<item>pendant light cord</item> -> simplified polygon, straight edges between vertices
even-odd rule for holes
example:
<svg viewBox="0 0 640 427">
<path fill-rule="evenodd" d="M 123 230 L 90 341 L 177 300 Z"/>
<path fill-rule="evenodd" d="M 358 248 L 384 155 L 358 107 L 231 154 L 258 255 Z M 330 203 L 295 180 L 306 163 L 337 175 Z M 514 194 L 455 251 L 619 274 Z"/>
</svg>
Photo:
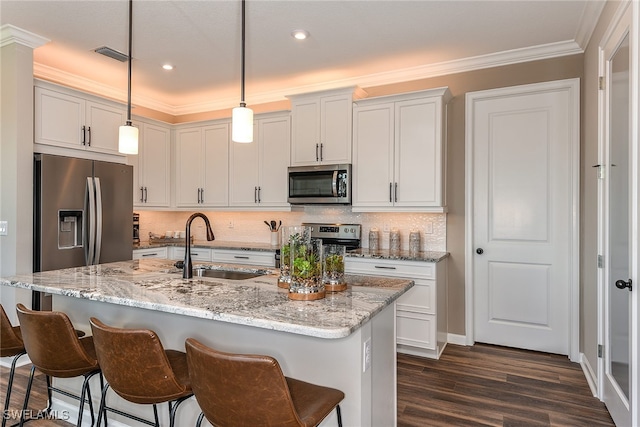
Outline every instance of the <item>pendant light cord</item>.
<svg viewBox="0 0 640 427">
<path fill-rule="evenodd" d="M 131 91 L 132 69 L 132 8 L 133 0 L 129 0 L 129 29 L 128 62 L 128 93 L 127 116 L 127 120 L 126 125 L 131 126 L 132 125 L 131 118 Z"/>
<path fill-rule="evenodd" d="M 241 98 L 240 107 L 246 107 L 245 98 L 245 90 L 244 86 L 245 82 L 245 0 L 242 0 L 241 17 L 242 34 L 241 37 L 241 55 L 242 59 L 241 64 Z"/>
</svg>

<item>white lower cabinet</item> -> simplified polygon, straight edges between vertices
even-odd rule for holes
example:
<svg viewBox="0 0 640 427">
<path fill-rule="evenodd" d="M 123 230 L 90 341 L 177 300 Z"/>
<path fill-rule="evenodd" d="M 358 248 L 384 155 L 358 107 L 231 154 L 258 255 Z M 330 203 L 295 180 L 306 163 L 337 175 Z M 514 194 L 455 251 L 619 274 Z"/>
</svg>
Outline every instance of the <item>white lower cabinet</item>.
<svg viewBox="0 0 640 427">
<path fill-rule="evenodd" d="M 211 262 L 212 260 L 212 249 L 206 248 L 191 247 L 190 249 L 191 257 L 192 261 Z M 186 251 L 185 247 L 170 247 L 170 259 L 177 260 L 184 260 Z"/>
<path fill-rule="evenodd" d="M 168 247 L 161 247 L 159 248 L 155 248 L 133 249 L 133 259 L 156 258 L 164 258 L 164 259 L 168 258 Z"/>
<path fill-rule="evenodd" d="M 346 257 L 345 271 L 350 274 L 381 276 L 411 279 L 416 284 L 396 301 L 396 336 L 397 352 L 432 358 L 439 358 L 447 342 L 447 294 L 446 259 L 436 262 L 424 262 L 358 258 Z"/>
<path fill-rule="evenodd" d="M 214 249 L 212 260 L 214 262 L 251 265 L 271 267 L 275 267 L 275 256 L 274 252 L 266 251 L 260 251 L 225 249 Z"/>
</svg>

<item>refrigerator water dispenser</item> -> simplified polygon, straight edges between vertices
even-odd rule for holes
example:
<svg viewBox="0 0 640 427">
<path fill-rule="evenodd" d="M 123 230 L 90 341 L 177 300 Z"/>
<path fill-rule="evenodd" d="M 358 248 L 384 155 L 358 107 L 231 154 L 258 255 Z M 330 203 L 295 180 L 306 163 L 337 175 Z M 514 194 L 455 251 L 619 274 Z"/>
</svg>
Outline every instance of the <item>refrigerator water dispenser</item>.
<svg viewBox="0 0 640 427">
<path fill-rule="evenodd" d="M 58 226 L 58 249 L 67 249 L 81 247 L 83 246 L 83 210 L 59 210 Z"/>
</svg>

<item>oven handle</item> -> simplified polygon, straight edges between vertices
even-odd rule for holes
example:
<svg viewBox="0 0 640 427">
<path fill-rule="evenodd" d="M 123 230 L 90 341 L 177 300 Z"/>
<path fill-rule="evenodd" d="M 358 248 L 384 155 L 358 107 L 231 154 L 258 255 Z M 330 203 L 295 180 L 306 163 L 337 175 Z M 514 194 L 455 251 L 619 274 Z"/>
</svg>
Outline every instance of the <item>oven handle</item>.
<svg viewBox="0 0 640 427">
<path fill-rule="evenodd" d="M 333 197 L 338 197 L 337 186 L 338 188 L 338 170 L 334 170 L 333 172 L 332 185 L 332 189 Z"/>
</svg>

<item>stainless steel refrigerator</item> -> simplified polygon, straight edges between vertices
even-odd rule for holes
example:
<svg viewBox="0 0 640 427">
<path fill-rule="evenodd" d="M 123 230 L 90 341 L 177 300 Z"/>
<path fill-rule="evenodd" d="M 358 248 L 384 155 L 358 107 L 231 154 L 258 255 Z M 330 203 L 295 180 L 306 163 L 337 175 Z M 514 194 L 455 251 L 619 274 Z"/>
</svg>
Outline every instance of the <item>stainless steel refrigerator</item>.
<svg viewBox="0 0 640 427">
<path fill-rule="evenodd" d="M 43 154 L 36 154 L 34 168 L 34 272 L 105 263 L 132 259 L 133 197 L 133 166 L 115 163 Z M 35 309 L 48 309 L 51 301 L 41 294 L 34 294 L 33 305 Z"/>
</svg>

